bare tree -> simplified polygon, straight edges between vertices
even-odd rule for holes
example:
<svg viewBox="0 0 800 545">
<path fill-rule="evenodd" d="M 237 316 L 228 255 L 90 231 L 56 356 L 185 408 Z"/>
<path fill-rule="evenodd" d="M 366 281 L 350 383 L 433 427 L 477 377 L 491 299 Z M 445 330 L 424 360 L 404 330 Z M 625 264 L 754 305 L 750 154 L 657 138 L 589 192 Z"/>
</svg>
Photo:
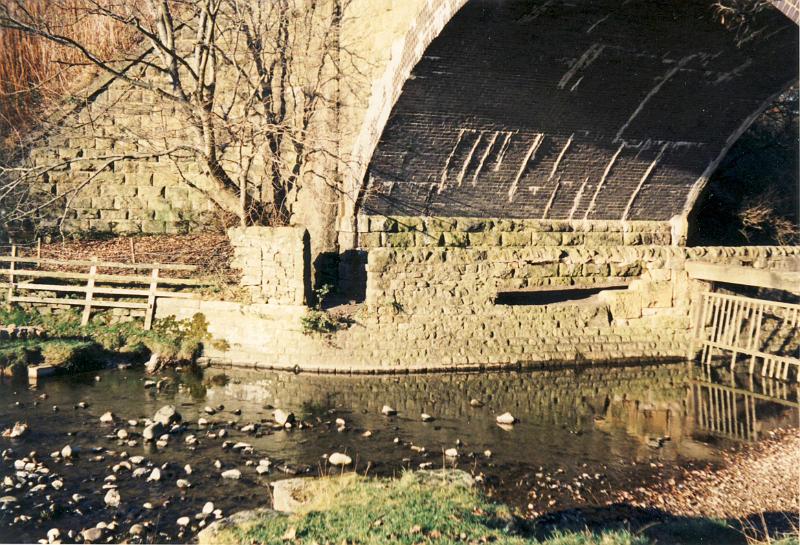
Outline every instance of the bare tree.
<svg viewBox="0 0 800 545">
<path fill-rule="evenodd" d="M 78 52 L 82 62 L 142 95 L 161 108 L 163 125 L 123 128 L 118 138 L 138 144 L 87 157 L 58 158 L 46 164 L 34 164 L 18 159 L 0 169 L 0 207 L 6 212 L 6 222 L 28 219 L 60 203 L 67 205 L 81 190 L 120 161 L 139 160 L 172 161 L 186 183 L 205 194 L 219 209 L 238 218 L 241 225 L 290 222 L 303 180 L 322 175 L 314 166 L 336 154 L 336 148 L 320 126 L 337 103 L 336 89 L 342 53 L 338 40 L 345 0 L 138 0 L 84 0 L 85 15 L 113 20 L 133 35 L 140 48 L 134 52 L 117 51 L 111 56 L 94 49 L 89 40 L 78 41 L 51 19 L 26 9 L 26 0 L 8 0 L 0 5 L 0 29 L 22 32 Z M 73 168 L 85 161 L 92 161 L 91 173 L 70 189 L 43 196 L 35 191 L 36 183 L 59 170 Z M 110 107 L 87 116 L 80 113 L 84 96 L 74 110 L 58 119 L 58 124 L 84 128 L 95 123 L 94 115 L 114 115 Z M 199 165 L 202 176 L 193 176 L 180 170 L 188 159 Z M 54 0 L 52 10 L 65 7 Z"/>
</svg>

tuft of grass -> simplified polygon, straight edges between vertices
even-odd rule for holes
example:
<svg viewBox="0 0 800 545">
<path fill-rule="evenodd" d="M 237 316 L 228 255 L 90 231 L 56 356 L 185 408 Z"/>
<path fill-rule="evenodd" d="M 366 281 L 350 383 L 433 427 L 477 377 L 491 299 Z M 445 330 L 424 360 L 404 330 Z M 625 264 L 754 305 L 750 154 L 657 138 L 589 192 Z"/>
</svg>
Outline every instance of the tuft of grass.
<svg viewBox="0 0 800 545">
<path fill-rule="evenodd" d="M 309 502 L 289 517 L 265 513 L 254 520 L 222 529 L 213 539 L 215 543 L 259 543 L 268 544 L 357 543 L 361 545 L 392 545 L 488 543 L 515 545 L 645 545 L 648 541 L 624 531 L 560 533 L 541 541 L 517 533 L 515 520 L 508 507 L 487 501 L 477 489 L 441 480 L 434 482 L 419 477 L 418 473 L 407 473 L 398 479 L 370 479 L 350 474 L 316 480 L 306 492 Z"/>
<path fill-rule="evenodd" d="M 118 323 L 111 323 L 101 315 L 97 315 L 86 327 L 80 324 L 80 313 L 73 311 L 47 315 L 16 308 L 0 310 L 0 325 L 37 326 L 43 329 L 50 340 L 93 341 L 105 351 L 145 357 L 149 353 L 158 353 L 164 362 L 181 363 L 192 362 L 200 354 L 204 342 L 214 341 L 208 332 L 208 322 L 204 315 L 196 313 L 192 319 L 180 320 L 171 317 L 155 321 L 150 331 L 144 331 L 141 320 Z"/>
</svg>

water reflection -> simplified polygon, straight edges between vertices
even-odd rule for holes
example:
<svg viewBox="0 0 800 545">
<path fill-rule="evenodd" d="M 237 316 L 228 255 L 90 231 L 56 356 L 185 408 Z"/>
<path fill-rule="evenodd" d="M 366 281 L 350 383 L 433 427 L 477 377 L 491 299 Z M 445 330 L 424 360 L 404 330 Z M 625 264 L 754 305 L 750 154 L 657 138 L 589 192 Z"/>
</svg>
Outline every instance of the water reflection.
<svg viewBox="0 0 800 545">
<path fill-rule="evenodd" d="M 48 461 L 49 467 L 64 478 L 63 503 L 76 491 L 86 496 L 91 508 L 62 515 L 58 525 L 79 529 L 109 518 L 102 502 L 101 483 L 123 451 L 166 467 L 163 482 L 155 486 L 121 473 L 117 481 L 128 506 L 140 506 L 146 501 L 171 502 L 161 508 L 161 541 L 170 541 L 176 518 L 200 510 L 205 501 L 213 501 L 226 513 L 264 504 L 267 483 L 288 476 L 281 469 L 262 475 L 255 471 L 259 459 L 269 457 L 274 465 L 313 475 L 326 470 L 323 456 L 335 451 L 350 454 L 358 471 L 393 476 L 405 468 L 457 466 L 482 477 L 485 488 L 496 497 L 532 514 L 579 505 L 603 505 L 619 493 L 665 478 L 664 471 L 719 459 L 721 450 L 733 442 L 758 440 L 770 430 L 799 423 L 797 386 L 686 363 L 615 367 L 595 366 L 500 373 L 467 373 L 353 377 L 238 370 L 207 370 L 204 374 L 181 372 L 158 377 L 159 387 L 145 388 L 141 370 L 111 370 L 98 374 L 45 379 L 28 389 L 25 383 L 0 382 L 0 430 L 26 420 L 33 430 L 21 440 L 6 443 L 20 453 L 57 451 L 67 443 L 87 453 L 95 450 L 104 461 L 82 455 L 70 465 Z M 150 417 L 167 402 L 177 406 L 188 426 L 164 448 L 141 444 L 128 445 L 118 441 L 111 427 L 97 425 L 99 416 L 110 409 L 124 428 L 126 420 Z M 0 512 L 0 542 L 38 540 L 43 520 L 17 525 L 9 524 L 8 513 Z M 302 429 L 274 429 L 270 424 L 274 407 L 292 411 L 309 425 Z M 174 484 L 187 462 L 195 469 L 190 491 L 178 491 Z M 251 443 L 252 454 L 223 448 L 218 430 L 226 429 L 225 441 Z M 215 459 L 225 468 L 241 468 L 241 481 L 221 481 Z M 508 411 L 520 421 L 506 430 L 496 425 L 496 416 Z M 33 509 L 41 500 L 34 494 L 20 498 L 19 509 Z M 123 514 L 127 525 L 150 515 L 140 509 Z M 0 477 L 13 474 L 13 459 L 0 461 Z M 446 461 L 441 452 L 458 445 L 459 458 Z M 396 408 L 398 415 L 389 419 L 380 414 L 383 404 Z M 253 434 L 241 431 L 245 424 L 256 424 Z M 196 444 L 184 443 L 188 433 L 197 436 Z M 73 409 L 81 401 L 89 401 L 89 409 Z M 348 423 L 341 431 L 334 421 L 339 417 Z M 421 422 L 423 412 L 434 416 L 433 422 Z M 205 405 L 218 409 L 213 416 L 204 412 Z M 127 428 L 135 438 L 142 425 Z M 201 428 L 197 423 L 199 416 L 210 422 Z"/>
<path fill-rule="evenodd" d="M 694 370 L 694 375 L 691 382 L 694 420 L 696 424 L 698 433 L 735 441 L 756 441 L 773 429 L 797 426 L 800 420 L 799 385 L 750 373 L 743 369 L 731 371 L 728 366 L 699 365 Z"/>
</svg>

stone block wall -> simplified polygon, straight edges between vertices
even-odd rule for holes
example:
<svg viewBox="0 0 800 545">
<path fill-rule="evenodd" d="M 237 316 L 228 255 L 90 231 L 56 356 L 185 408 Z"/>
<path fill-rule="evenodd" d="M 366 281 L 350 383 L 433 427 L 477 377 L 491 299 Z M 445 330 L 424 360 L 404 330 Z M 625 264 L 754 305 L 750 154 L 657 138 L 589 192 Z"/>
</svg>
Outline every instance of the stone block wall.
<svg viewBox="0 0 800 545">
<path fill-rule="evenodd" d="M 228 340 L 232 349 L 224 353 L 207 350 L 210 361 L 256 367 L 380 373 L 387 372 L 565 364 L 614 361 L 673 360 L 686 358 L 690 354 L 694 301 L 707 285 L 689 279 L 684 267 L 686 259 L 763 266 L 800 254 L 800 248 L 770 247 L 724 248 L 688 248 L 669 246 L 611 246 L 595 248 L 560 246 L 556 247 L 404 248 L 375 248 L 369 252 L 367 303 L 334 333 L 327 335 L 304 331 L 302 320 L 308 310 L 299 306 L 201 302 L 165 300 L 158 305 L 159 315 L 173 314 L 185 318 L 202 311 L 209 320 L 212 336 Z M 506 305 L 495 302 L 499 292 L 515 290 L 602 286 L 611 282 L 628 285 L 625 289 L 605 290 L 587 299 L 542 305 Z"/>
<path fill-rule="evenodd" d="M 185 141 L 188 128 L 181 125 L 173 104 L 154 101 L 151 93 L 135 88 L 122 81 L 100 78 L 88 92 L 93 96 L 79 111 L 54 119 L 29 155 L 28 162 L 34 168 L 51 170 L 33 189 L 35 196 L 46 198 L 77 189 L 66 202 L 44 210 L 38 224 L 45 229 L 57 227 L 64 213 L 64 230 L 70 232 L 170 234 L 187 232 L 212 222 L 216 209 L 209 199 L 192 186 L 203 187 L 205 178 L 194 158 L 189 155 L 156 156 L 160 143 L 169 148 L 169 142 Z"/>
<path fill-rule="evenodd" d="M 290 305 L 303 305 L 310 302 L 310 256 L 309 235 L 304 227 L 255 227 L 235 228 L 227 230 L 234 252 L 232 267 L 243 270 L 240 285 L 247 288 L 254 302 Z"/>
<path fill-rule="evenodd" d="M 668 245 L 673 243 L 670 223 L 658 221 L 634 221 L 626 222 L 597 220 L 573 221 L 486 218 L 397 216 L 375 216 L 361 215 L 358 219 L 358 246 L 363 249 L 386 247 L 394 248 L 417 247 L 477 247 L 584 246 L 588 247 L 633 245 Z"/>
</svg>

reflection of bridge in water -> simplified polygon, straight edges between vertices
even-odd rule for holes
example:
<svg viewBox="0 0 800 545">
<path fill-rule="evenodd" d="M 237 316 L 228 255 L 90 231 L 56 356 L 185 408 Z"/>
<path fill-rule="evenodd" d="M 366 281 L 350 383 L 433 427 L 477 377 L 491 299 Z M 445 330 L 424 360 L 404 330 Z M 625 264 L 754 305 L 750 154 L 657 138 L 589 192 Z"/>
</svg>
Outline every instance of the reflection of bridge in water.
<svg viewBox="0 0 800 545">
<path fill-rule="evenodd" d="M 741 441 L 756 441 L 770 429 L 786 425 L 797 426 L 800 419 L 800 386 L 770 378 L 746 373 L 738 375 L 727 369 L 713 367 L 709 365 L 700 365 L 698 375 L 691 379 L 691 401 L 697 431 L 723 438 Z"/>
</svg>

